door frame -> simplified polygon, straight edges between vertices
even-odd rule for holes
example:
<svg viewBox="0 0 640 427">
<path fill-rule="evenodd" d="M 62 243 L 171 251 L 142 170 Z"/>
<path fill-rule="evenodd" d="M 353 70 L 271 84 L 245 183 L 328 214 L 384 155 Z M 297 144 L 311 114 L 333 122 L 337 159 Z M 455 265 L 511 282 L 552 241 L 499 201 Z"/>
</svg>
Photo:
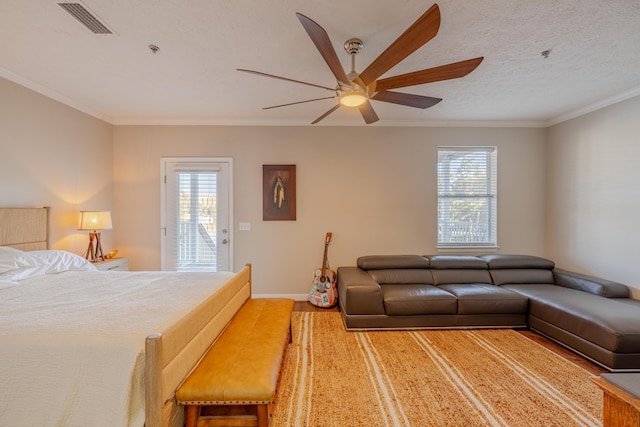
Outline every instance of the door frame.
<svg viewBox="0 0 640 427">
<path fill-rule="evenodd" d="M 160 227 L 161 251 L 161 270 L 165 270 L 166 256 L 165 258 L 166 248 L 166 231 L 167 227 L 166 222 L 166 202 L 167 180 L 166 169 L 167 163 L 177 162 L 212 163 L 227 163 L 229 167 L 228 186 L 228 230 L 229 270 L 234 272 L 233 252 L 234 254 L 234 241 L 233 200 L 233 157 L 160 157 L 160 176 L 161 208 Z"/>
</svg>

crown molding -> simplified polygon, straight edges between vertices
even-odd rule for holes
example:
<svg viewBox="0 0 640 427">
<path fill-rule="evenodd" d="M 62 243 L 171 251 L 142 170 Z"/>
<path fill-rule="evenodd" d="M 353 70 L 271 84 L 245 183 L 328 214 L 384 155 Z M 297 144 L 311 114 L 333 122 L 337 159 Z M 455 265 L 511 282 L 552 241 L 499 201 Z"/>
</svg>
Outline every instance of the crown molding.
<svg viewBox="0 0 640 427">
<path fill-rule="evenodd" d="M 72 108 L 101 120 L 111 124 L 113 124 L 110 117 L 83 104 L 78 102 L 40 84 L 25 78 L 5 68 L 0 67 L 0 76 L 17 84 L 27 88 L 39 94 Z"/>
<path fill-rule="evenodd" d="M 550 120 L 546 123 L 546 127 L 550 127 L 555 125 L 590 113 L 640 95 L 640 87 L 638 87 L 625 92 L 594 103 L 559 116 Z"/>
</svg>

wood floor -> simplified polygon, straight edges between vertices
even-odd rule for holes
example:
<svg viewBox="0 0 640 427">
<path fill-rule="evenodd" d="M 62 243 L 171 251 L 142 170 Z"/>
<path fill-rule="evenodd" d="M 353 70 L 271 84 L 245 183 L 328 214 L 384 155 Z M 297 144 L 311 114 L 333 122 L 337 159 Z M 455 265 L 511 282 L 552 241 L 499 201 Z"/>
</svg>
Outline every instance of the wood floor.
<svg viewBox="0 0 640 427">
<path fill-rule="evenodd" d="M 522 335 L 536 342 L 564 358 L 583 368 L 594 375 L 599 375 L 608 371 L 599 366 L 565 348 L 530 330 L 518 330 Z M 334 307 L 329 309 L 321 308 L 317 307 L 306 301 L 296 301 L 294 308 L 294 311 L 305 312 L 311 312 L 316 311 L 321 312 L 332 311 L 339 312 L 338 307 Z"/>
</svg>

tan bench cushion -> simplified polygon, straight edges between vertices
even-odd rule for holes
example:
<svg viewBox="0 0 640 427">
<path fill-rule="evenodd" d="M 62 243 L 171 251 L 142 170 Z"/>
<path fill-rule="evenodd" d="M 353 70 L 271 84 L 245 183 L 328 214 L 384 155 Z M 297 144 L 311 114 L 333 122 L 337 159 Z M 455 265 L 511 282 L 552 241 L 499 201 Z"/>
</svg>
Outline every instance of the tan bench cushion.
<svg viewBox="0 0 640 427">
<path fill-rule="evenodd" d="M 184 405 L 266 404 L 273 403 L 284 350 L 287 344 L 294 301 L 289 299 L 250 299 L 239 310 L 228 327 L 176 393 L 178 403 Z"/>
</svg>

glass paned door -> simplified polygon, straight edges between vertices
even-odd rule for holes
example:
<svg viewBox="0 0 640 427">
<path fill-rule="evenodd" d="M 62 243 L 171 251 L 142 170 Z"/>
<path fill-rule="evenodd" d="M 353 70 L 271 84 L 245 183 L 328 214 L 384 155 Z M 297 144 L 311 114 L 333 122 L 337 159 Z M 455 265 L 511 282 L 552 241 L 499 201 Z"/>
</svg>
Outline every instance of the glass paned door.
<svg viewBox="0 0 640 427">
<path fill-rule="evenodd" d="M 230 215 L 230 162 L 180 159 L 164 159 L 163 166 L 165 173 L 164 195 L 163 270 L 188 271 L 227 271 L 231 270 L 230 255 L 231 240 Z"/>
</svg>

